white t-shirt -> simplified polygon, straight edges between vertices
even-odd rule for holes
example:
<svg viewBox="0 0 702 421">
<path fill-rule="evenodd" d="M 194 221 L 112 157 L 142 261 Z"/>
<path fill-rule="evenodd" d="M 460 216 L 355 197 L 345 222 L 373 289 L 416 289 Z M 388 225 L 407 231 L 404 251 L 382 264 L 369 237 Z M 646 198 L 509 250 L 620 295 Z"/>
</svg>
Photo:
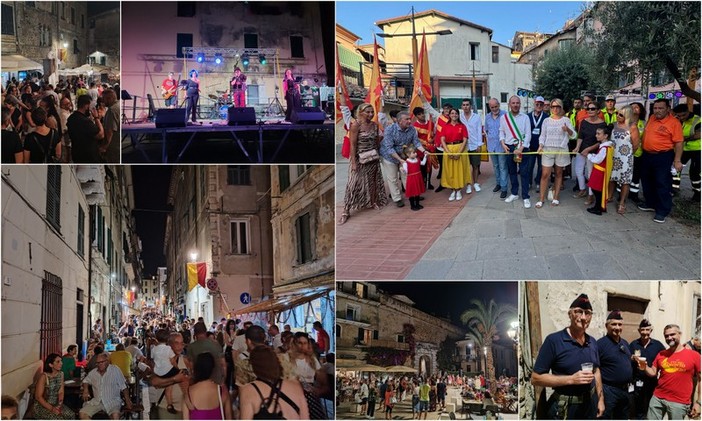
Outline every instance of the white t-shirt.
<svg viewBox="0 0 702 421">
<path fill-rule="evenodd" d="M 152 357 L 154 361 L 154 373 L 159 376 L 162 376 L 168 373 L 173 367 L 170 359 L 175 356 L 175 354 L 170 346 L 163 344 L 159 344 L 152 349 Z"/>
<path fill-rule="evenodd" d="M 302 382 L 309 383 L 313 383 L 316 372 L 321 366 L 318 360 L 314 357 L 314 367 L 310 366 L 306 359 L 295 359 L 294 361 L 297 375 L 298 379 Z"/>
</svg>

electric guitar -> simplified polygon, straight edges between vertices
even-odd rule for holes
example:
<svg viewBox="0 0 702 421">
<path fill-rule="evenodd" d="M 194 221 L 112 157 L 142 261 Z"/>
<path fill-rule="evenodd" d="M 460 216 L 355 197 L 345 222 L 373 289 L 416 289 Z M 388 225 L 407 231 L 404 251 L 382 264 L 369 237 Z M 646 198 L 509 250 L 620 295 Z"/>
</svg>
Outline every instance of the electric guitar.
<svg viewBox="0 0 702 421">
<path fill-rule="evenodd" d="M 163 99 L 167 100 L 176 95 L 176 89 L 179 85 L 181 74 L 179 74 L 178 79 L 175 79 L 175 83 L 171 88 L 167 89 L 163 88 L 163 86 L 161 87 L 162 95 Z"/>
</svg>

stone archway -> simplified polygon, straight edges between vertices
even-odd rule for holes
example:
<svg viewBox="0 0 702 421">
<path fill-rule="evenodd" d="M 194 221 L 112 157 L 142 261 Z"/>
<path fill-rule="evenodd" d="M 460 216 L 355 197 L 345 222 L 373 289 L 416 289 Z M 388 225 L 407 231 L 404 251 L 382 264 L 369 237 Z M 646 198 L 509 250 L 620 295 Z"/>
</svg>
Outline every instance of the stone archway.
<svg viewBox="0 0 702 421">
<path fill-rule="evenodd" d="M 422 342 L 417 342 L 413 367 L 417 369 L 417 374 L 425 378 L 433 375 L 437 365 L 436 360 L 436 356 L 438 349 L 438 345 Z"/>
<path fill-rule="evenodd" d="M 421 356 L 419 359 L 419 370 L 418 374 L 423 377 L 425 378 L 429 377 L 432 373 L 432 364 L 431 360 L 428 356 L 424 355 L 426 356 Z"/>
</svg>

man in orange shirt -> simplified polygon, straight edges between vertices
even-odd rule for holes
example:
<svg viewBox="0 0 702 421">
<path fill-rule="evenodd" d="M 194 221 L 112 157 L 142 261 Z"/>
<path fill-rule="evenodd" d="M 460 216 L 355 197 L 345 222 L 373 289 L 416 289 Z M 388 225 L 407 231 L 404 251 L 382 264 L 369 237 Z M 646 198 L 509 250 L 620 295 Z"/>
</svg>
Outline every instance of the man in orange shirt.
<svg viewBox="0 0 702 421">
<path fill-rule="evenodd" d="M 683 149 L 683 135 L 681 123 L 670 112 L 669 104 L 667 99 L 657 99 L 653 105 L 653 115 L 649 118 L 643 138 L 643 153 L 641 159 L 642 169 L 641 173 L 645 202 L 638 205 L 639 210 L 649 212 L 655 212 L 654 222 L 663 223 L 672 209 L 672 171 L 681 172 L 683 167 L 681 160 Z"/>
</svg>

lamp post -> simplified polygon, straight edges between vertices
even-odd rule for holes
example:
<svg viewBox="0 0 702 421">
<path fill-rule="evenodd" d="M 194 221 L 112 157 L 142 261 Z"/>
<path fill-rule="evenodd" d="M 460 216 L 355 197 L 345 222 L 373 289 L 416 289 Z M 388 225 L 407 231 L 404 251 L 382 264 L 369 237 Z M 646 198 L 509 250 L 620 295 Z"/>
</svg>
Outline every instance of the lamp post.
<svg viewBox="0 0 702 421">
<path fill-rule="evenodd" d="M 200 295 L 198 285 L 197 286 L 196 284 L 195 289 L 197 308 L 197 317 L 201 316 L 200 315 Z M 191 263 L 195 263 L 198 256 L 198 252 L 194 250 L 193 249 L 190 253 Z"/>
<path fill-rule="evenodd" d="M 484 375 L 486 376 L 487 374 L 488 369 L 487 352 L 487 347 L 485 346 L 484 345 L 483 349 L 485 361 Z"/>
</svg>

